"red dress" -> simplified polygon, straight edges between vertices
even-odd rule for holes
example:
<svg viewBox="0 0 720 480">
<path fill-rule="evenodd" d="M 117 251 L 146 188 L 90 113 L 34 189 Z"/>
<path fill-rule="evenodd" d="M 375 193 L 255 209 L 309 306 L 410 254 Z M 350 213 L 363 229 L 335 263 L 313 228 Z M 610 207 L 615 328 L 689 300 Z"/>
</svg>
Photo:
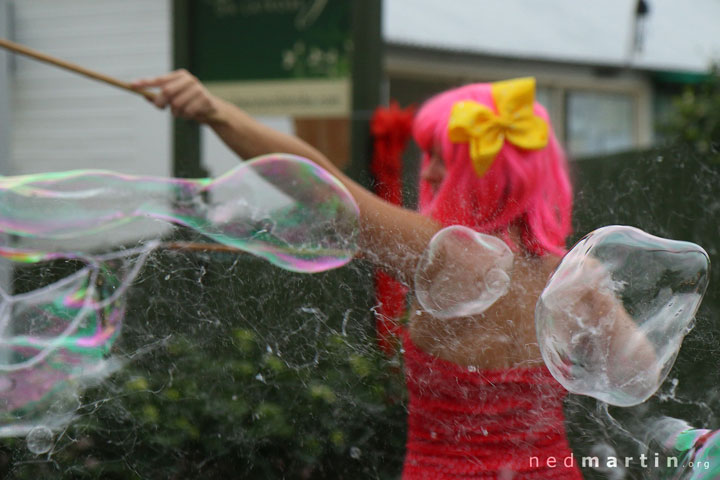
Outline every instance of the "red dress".
<svg viewBox="0 0 720 480">
<path fill-rule="evenodd" d="M 411 341 L 407 332 L 403 332 L 406 380 L 409 393 L 408 438 L 402 480 L 430 479 L 434 480 L 479 478 L 492 479 L 529 479 L 578 480 L 582 477 L 567 441 L 564 424 L 563 401 L 566 392 L 553 378 L 545 366 L 526 367 L 503 370 L 477 370 L 437 358 L 422 351 Z"/>
</svg>

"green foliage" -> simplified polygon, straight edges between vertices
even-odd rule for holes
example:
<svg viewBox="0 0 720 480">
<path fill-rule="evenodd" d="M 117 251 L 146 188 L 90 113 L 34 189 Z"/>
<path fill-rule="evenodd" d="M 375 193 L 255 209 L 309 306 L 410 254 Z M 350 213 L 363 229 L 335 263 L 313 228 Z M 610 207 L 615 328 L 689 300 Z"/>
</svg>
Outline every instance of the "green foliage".
<svg viewBox="0 0 720 480">
<path fill-rule="evenodd" d="M 355 266 L 321 275 L 301 275 L 281 271 L 249 257 L 165 253 L 156 253 L 132 289 L 126 323 L 114 354 L 127 360 L 120 371 L 83 394 L 77 419 L 58 437 L 50 455 L 37 457 L 26 450 L 23 439 L 0 440 L 0 477 L 17 479 L 56 478 L 123 479 L 245 478 L 249 479 L 310 478 L 316 479 L 395 478 L 399 475 L 404 451 L 405 427 L 404 384 L 399 358 L 387 358 L 376 348 L 372 320 L 368 314 L 369 271 Z"/>
<path fill-rule="evenodd" d="M 715 66 L 711 71 L 706 80 L 698 85 L 686 87 L 683 93 L 675 99 L 672 110 L 666 123 L 660 128 L 671 140 L 691 147 L 695 153 L 715 162 L 720 162 L 720 67 Z"/>
</svg>

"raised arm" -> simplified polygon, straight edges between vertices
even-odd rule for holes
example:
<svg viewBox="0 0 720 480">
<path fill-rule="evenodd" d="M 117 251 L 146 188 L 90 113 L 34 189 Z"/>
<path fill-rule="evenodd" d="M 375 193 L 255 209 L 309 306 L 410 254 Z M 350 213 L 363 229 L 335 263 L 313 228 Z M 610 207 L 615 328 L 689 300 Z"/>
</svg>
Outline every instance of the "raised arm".
<svg viewBox="0 0 720 480">
<path fill-rule="evenodd" d="M 619 296 L 618 289 L 606 267 L 597 259 L 574 256 L 572 250 L 565 258 L 541 296 L 539 304 L 540 321 L 539 328 L 540 337 L 545 339 L 547 353 L 556 352 L 548 356 L 557 371 L 578 389 L 574 392 L 593 395 L 610 395 L 613 400 L 596 396 L 615 405 L 617 391 L 628 398 L 640 401 L 645 399 L 655 391 L 661 378 L 663 359 L 659 359 L 648 333 L 629 314 Z"/>
<path fill-rule="evenodd" d="M 320 152 L 298 138 L 283 134 L 257 122 L 244 111 L 214 95 L 194 76 L 186 70 L 178 70 L 161 76 L 135 81 L 132 85 L 137 88 L 158 87 L 159 91 L 153 103 L 160 109 L 169 107 L 175 116 L 192 120 L 209 125 L 227 145 L 243 159 L 249 159 L 263 154 L 281 152 L 299 155 L 321 164 L 324 158 Z"/>
<path fill-rule="evenodd" d="M 316 149 L 299 138 L 276 131 L 258 122 L 242 110 L 210 93 L 195 77 L 185 70 L 179 70 L 162 76 L 135 81 L 132 86 L 139 88 L 158 87 L 160 91 L 154 102 L 158 108 L 170 107 L 175 116 L 195 120 L 211 127 L 227 146 L 237 153 L 240 158 L 247 159 L 265 154 L 279 152 L 296 154 L 312 160 L 330 172 L 346 186 L 358 203 L 360 210 L 360 247 L 365 257 L 388 270 L 402 280 L 409 281 L 412 277 L 417 261 L 432 237 L 441 227 L 438 223 L 413 211 L 395 206 L 379 198 L 348 177 Z"/>
</svg>

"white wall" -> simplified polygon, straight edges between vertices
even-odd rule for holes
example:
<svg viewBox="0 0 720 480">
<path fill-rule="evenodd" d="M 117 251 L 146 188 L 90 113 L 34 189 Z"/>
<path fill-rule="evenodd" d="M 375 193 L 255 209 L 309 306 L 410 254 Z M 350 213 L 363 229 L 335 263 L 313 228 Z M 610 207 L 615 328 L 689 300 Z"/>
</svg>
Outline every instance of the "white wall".
<svg viewBox="0 0 720 480">
<path fill-rule="evenodd" d="M 11 124 L 10 115 L 10 57 L 0 49 L 0 175 L 7 173 L 7 166 L 9 162 L 10 148 L 10 128 Z M 0 0 L 0 38 L 6 38 L 10 33 L 10 26 L 9 22 L 10 10 L 7 0 Z"/>
<path fill-rule="evenodd" d="M 6 172 L 6 165 L 9 160 L 10 124 L 10 115 L 9 106 L 10 102 L 9 79 L 9 57 L 0 52 L 0 175 Z M 5 38 L 9 33 L 9 7 L 6 0 L 0 0 L 0 38 Z M 10 291 L 11 279 L 11 267 L 8 262 L 0 261 L 0 289 L 6 292 Z M 1 356 L 6 354 L 0 354 L 0 361 L 4 362 L 6 359 Z M 0 242 L 5 240 L 2 233 L 0 233 Z"/>
<path fill-rule="evenodd" d="M 13 55 L 9 75 L 10 85 L 0 89 L 10 100 L 9 128 L 1 128 L 5 132 L 10 132 L 9 139 L 0 139 L 0 149 L 4 145 L 9 152 L 0 174 L 9 175 L 80 169 L 106 169 L 126 173 L 167 177 L 171 171 L 171 115 L 167 112 L 161 112 L 140 96 L 28 58 Z M 3 18 L 9 22 L 10 39 L 56 57 L 125 81 L 161 74 L 171 70 L 171 0 L 0 0 L 12 6 L 11 13 Z M 87 250 L 112 248 L 115 243 L 130 244 L 142 237 L 159 237 L 170 228 L 166 222 L 142 221 L 96 235 L 72 238 L 62 242 L 21 237 L 16 240 L 15 246 L 56 250 L 73 249 Z M 50 203 L 47 214 L 53 211 Z"/>
<path fill-rule="evenodd" d="M 30 59 L 17 57 L 11 74 L 12 108 L 11 156 L 5 175 L 85 168 L 109 169 L 135 174 L 168 175 L 171 170 L 170 118 L 167 112 L 159 112 L 141 97 L 133 94 Z M 169 0 L 14 0 L 14 15 L 11 20 L 16 41 L 46 53 L 125 81 L 166 72 L 171 68 L 171 6 Z"/>
<path fill-rule="evenodd" d="M 432 0 L 383 0 L 383 36 L 386 42 L 398 45 L 409 45 L 512 58 L 558 61 L 562 62 L 669 71 L 706 72 L 712 62 L 720 60 L 720 37 L 717 33 L 720 16 L 720 0 L 651 0 L 645 22 L 644 48 L 632 53 L 632 33 L 635 22 L 635 0 L 607 0 L 600 2 L 589 2 L 565 0 L 509 0 L 497 1 L 455 0 L 451 2 Z"/>
<path fill-rule="evenodd" d="M 15 67 L 11 73 L 12 91 L 12 138 L 0 144 L 9 146 L 11 156 L 2 172 L 6 175 L 86 168 L 110 169 L 128 173 L 167 176 L 171 171 L 171 121 L 169 111 L 160 112 L 140 97 L 33 60 L 15 57 Z M 16 41 L 49 54 L 125 81 L 164 73 L 172 69 L 171 20 L 171 1 L 165 0 L 0 0 L 14 2 L 13 28 Z M 238 158 L 218 140 L 210 129 L 203 127 L 202 142 L 203 163 L 214 177 L 238 165 Z M 287 133 L 293 133 L 292 118 L 275 116 L 259 118 L 262 122 Z"/>
</svg>

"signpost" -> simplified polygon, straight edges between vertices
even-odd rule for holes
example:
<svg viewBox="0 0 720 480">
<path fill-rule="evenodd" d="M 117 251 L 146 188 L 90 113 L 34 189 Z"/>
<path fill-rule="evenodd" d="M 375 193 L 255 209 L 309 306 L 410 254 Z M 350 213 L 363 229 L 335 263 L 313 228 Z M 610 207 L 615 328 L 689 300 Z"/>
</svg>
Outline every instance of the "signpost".
<svg viewBox="0 0 720 480">
<path fill-rule="evenodd" d="M 184 67 L 200 78 L 210 91 L 242 108 L 252 115 L 278 115 L 295 118 L 295 133 L 322 151 L 339 166 L 346 167 L 351 156 L 348 172 L 367 185 L 367 170 L 370 157 L 369 122 L 372 110 L 381 103 L 380 95 L 382 74 L 380 17 L 381 0 L 174 0 L 174 55 L 176 68 Z M 198 134 L 188 126 L 176 121 L 175 142 L 175 172 L 184 175 L 201 173 Z"/>
<path fill-rule="evenodd" d="M 352 2 L 343 0 L 199 0 L 190 3 L 189 17 L 191 34 L 193 38 L 190 57 L 193 71 L 212 92 L 239 106 L 251 114 L 268 115 L 278 114 L 294 116 L 345 116 L 351 113 L 350 65 L 352 52 L 351 11 Z"/>
</svg>

